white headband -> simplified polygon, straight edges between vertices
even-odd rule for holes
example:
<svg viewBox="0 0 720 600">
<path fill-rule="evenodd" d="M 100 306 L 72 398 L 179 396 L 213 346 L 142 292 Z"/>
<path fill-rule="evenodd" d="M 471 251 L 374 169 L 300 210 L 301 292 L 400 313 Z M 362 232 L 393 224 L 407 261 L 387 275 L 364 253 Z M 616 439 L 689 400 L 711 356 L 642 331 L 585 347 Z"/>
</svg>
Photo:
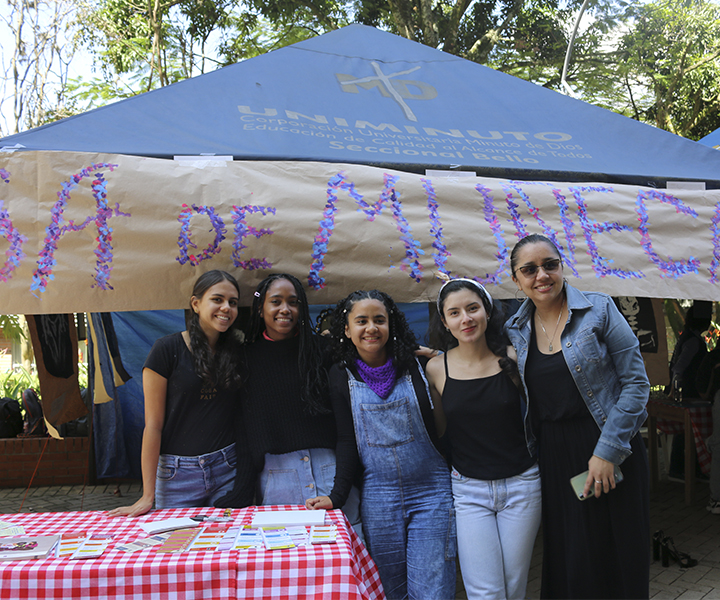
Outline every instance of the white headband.
<svg viewBox="0 0 720 600">
<path fill-rule="evenodd" d="M 472 279 L 466 278 L 457 278 L 455 279 L 447 279 L 443 284 L 438 294 L 436 305 L 438 313 L 442 315 L 440 304 L 440 298 L 444 287 L 453 282 L 461 281 L 470 283 L 477 287 L 480 291 L 482 296 L 486 298 L 490 306 L 490 312 L 492 312 L 493 306 L 493 302 L 492 298 L 483 285 L 476 281 Z"/>
</svg>

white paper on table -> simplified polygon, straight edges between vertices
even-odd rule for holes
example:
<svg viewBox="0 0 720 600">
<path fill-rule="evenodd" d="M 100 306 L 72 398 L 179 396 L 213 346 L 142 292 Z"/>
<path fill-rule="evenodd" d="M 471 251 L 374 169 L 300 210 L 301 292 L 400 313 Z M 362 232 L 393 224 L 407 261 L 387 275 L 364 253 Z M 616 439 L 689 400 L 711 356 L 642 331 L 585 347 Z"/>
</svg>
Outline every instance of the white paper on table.
<svg viewBox="0 0 720 600">
<path fill-rule="evenodd" d="M 252 527 L 280 527 L 304 525 L 323 525 L 325 521 L 325 517 L 326 511 L 322 509 L 316 510 L 292 510 L 268 511 L 258 512 L 253 516 Z"/>
<path fill-rule="evenodd" d="M 201 525 L 201 522 L 194 520 L 189 517 L 181 517 L 154 521 L 150 521 L 139 524 L 140 528 L 148 534 L 151 535 L 173 530 L 184 529 Z"/>
</svg>

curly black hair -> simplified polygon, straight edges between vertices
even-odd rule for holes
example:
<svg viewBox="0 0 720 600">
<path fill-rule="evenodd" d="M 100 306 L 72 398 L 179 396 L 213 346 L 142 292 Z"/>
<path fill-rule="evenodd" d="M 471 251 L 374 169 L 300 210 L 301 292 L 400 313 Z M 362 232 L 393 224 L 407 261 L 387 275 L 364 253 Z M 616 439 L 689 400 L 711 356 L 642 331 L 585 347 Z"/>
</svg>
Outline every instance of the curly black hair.
<svg viewBox="0 0 720 600">
<path fill-rule="evenodd" d="M 242 377 L 236 367 L 240 343 L 237 335 L 236 320 L 228 330 L 220 334 L 213 353 L 199 321 L 199 315 L 193 310 L 192 298 L 201 299 L 208 290 L 219 283 L 226 281 L 231 283 L 239 293 L 239 286 L 235 278 L 229 273 L 219 270 L 211 270 L 200 276 L 195 282 L 190 303 L 190 310 L 186 312 L 186 326 L 190 339 L 190 345 L 195 371 L 204 382 L 213 385 L 219 389 L 226 389 L 241 386 Z"/>
<path fill-rule="evenodd" d="M 438 310 L 432 317 L 429 327 L 429 335 L 440 344 L 440 349 L 445 351 L 458 345 L 456 338 L 446 328 L 443 316 L 445 301 L 451 293 L 466 289 L 474 293 L 479 297 L 488 316 L 485 337 L 488 347 L 493 354 L 499 358 L 498 363 L 502 370 L 517 384 L 519 383 L 519 375 L 517 363 L 507 355 L 507 348 L 510 342 L 504 330 L 504 312 L 502 304 L 498 301 L 491 305 L 489 297 L 478 288 L 479 284 L 466 280 L 451 280 L 442 287 L 439 293 L 437 302 Z"/>
<path fill-rule="evenodd" d="M 389 338 L 387 344 L 388 356 L 392 356 L 394 365 L 399 373 L 403 373 L 409 369 L 415 360 L 415 351 L 419 348 L 415 335 L 409 326 L 405 317 L 388 294 L 375 290 L 359 290 L 350 294 L 339 302 L 335 307 L 331 324 L 331 334 L 333 341 L 334 355 L 343 366 L 352 367 L 359 355 L 354 345 L 346 336 L 345 331 L 349 316 L 355 304 L 360 301 L 370 299 L 379 301 L 383 304 L 388 314 L 389 330 Z"/>
<path fill-rule="evenodd" d="M 294 288 L 297 296 L 299 313 L 298 326 L 299 345 L 298 362 L 298 367 L 303 386 L 299 394 L 312 413 L 330 413 L 327 398 L 328 381 L 322 348 L 315 336 L 309 312 L 309 308 L 306 294 L 300 281 L 292 275 L 285 273 L 271 274 L 258 284 L 253 299 L 247 342 L 251 343 L 258 340 L 266 328 L 265 323 L 261 315 L 267 292 L 270 286 L 277 280 L 284 279 L 290 282 Z"/>
</svg>

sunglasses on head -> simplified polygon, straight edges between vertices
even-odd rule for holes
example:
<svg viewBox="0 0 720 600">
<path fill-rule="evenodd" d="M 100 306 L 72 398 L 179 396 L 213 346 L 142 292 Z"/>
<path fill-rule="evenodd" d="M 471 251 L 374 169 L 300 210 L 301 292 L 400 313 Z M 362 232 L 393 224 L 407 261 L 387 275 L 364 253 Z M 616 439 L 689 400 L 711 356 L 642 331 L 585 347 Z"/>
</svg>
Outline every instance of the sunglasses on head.
<svg viewBox="0 0 720 600">
<path fill-rule="evenodd" d="M 558 270 L 562 261 L 559 259 L 546 260 L 542 265 L 526 265 L 518 268 L 515 272 L 519 271 L 526 277 L 531 277 L 535 276 L 541 267 L 545 273 L 552 273 Z"/>
</svg>

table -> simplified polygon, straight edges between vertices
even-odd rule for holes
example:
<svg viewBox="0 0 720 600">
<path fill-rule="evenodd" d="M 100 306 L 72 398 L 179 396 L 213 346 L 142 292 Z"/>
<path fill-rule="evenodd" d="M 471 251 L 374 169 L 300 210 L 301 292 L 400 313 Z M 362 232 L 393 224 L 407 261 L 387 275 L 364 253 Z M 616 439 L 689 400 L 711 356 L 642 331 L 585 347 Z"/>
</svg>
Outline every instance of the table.
<svg viewBox="0 0 720 600">
<path fill-rule="evenodd" d="M 218 552 L 200 551 L 163 554 L 150 549 L 130 553 L 115 549 L 115 545 L 148 536 L 139 528 L 139 522 L 200 515 L 221 516 L 223 510 L 210 508 L 159 509 L 139 518 L 109 517 L 107 512 L 25 513 L 3 516 L 3 520 L 24 526 L 28 535 L 44 535 L 82 531 L 92 534 L 114 535 L 112 544 L 99 559 L 76 560 L 49 558 L 38 560 L 0 561 L 0 599 L 46 598 L 59 600 L 72 598 L 98 600 L 122 599 L 153 600 L 205 598 L 215 600 L 242 598 L 312 599 L 328 598 L 381 600 L 385 597 L 375 564 L 340 510 L 327 511 L 326 523 L 335 523 L 337 527 L 337 543 L 270 551 L 256 549 Z M 261 507 L 232 510 L 235 523 L 249 524 L 256 511 L 302 509 L 298 506 Z"/>
<path fill-rule="evenodd" d="M 695 456 L 697 455 L 702 472 L 709 475 L 711 458 L 706 443 L 707 438 L 712 434 L 712 416 L 710 403 L 699 400 L 686 402 L 682 404 L 663 399 L 653 398 L 647 403 L 648 419 L 648 433 L 649 457 L 651 476 L 651 488 L 655 488 L 659 478 L 657 456 L 657 429 L 667 434 L 685 433 L 685 503 L 691 505 L 695 483 Z"/>
</svg>

